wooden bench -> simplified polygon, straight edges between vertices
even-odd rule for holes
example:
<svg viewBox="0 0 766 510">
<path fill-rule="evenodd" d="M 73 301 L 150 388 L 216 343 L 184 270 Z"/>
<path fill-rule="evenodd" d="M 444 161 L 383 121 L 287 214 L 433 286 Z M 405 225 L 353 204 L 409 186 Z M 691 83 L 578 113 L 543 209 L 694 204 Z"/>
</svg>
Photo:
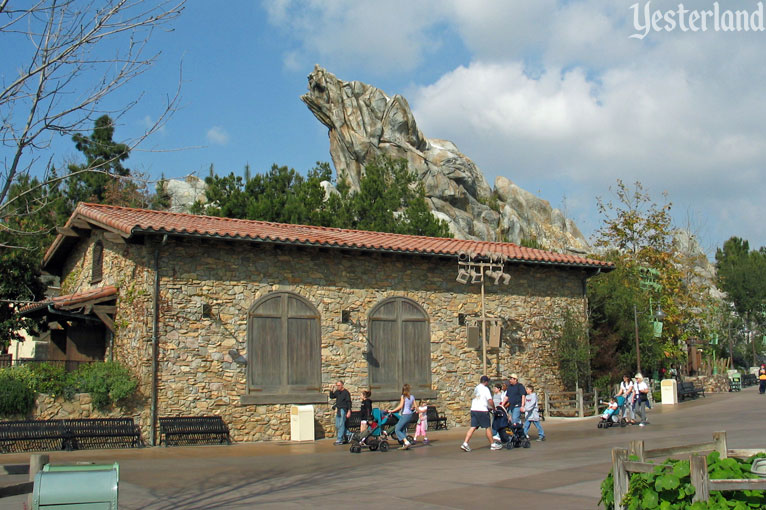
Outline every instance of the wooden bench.
<svg viewBox="0 0 766 510">
<path fill-rule="evenodd" d="M 678 384 L 677 391 L 679 400 L 684 400 L 687 398 L 698 398 L 698 391 L 693 382 L 679 382 Z"/>
<path fill-rule="evenodd" d="M 100 448 L 124 448 L 141 446 L 141 437 L 139 428 L 132 418 L 96 418 L 94 419 L 79 419 L 65 420 L 65 450 L 72 450 Z"/>
<path fill-rule="evenodd" d="M 205 416 L 201 417 L 159 417 L 160 431 L 160 444 L 170 445 L 223 443 L 231 444 L 230 436 L 228 427 L 220 416 Z"/>
</svg>

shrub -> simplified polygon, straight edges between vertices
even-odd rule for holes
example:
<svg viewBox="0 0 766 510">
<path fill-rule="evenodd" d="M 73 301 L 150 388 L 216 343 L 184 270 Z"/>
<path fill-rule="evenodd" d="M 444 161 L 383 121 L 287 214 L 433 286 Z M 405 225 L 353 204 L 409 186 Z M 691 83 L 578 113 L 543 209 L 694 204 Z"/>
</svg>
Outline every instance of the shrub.
<svg viewBox="0 0 766 510">
<path fill-rule="evenodd" d="M 62 396 L 69 401 L 73 397 L 75 392 L 71 376 L 62 365 L 54 365 L 46 363 L 35 363 L 27 365 L 31 376 L 31 388 L 38 393 L 48 394 L 54 397 Z"/>
<path fill-rule="evenodd" d="M 749 509 L 764 508 L 766 497 L 765 491 L 712 491 L 708 501 L 691 503 L 695 490 L 691 483 L 689 460 L 668 460 L 649 473 L 635 473 L 631 475 L 629 489 L 622 502 L 629 510 L 658 509 L 667 510 L 682 509 L 705 510 L 732 508 L 745 510 Z M 718 452 L 712 452 L 707 456 L 709 479 L 736 479 L 759 478 L 750 472 L 753 460 L 765 454 L 760 454 L 747 460 L 741 460 L 733 458 L 721 459 Z M 613 496 L 613 476 L 611 471 L 601 485 L 601 503 L 606 510 L 613 510 L 615 504 Z M 671 470 L 660 466 L 672 466 Z"/>
<path fill-rule="evenodd" d="M 0 415 L 6 416 L 19 415 L 25 415 L 32 411 L 35 401 L 35 393 L 30 386 L 28 382 L 28 372 L 18 368 L 0 370 Z"/>
<path fill-rule="evenodd" d="M 102 410 L 127 399 L 133 395 L 137 388 L 137 382 L 126 367 L 116 362 L 105 362 L 82 365 L 72 374 L 75 387 L 77 391 L 90 393 L 94 407 Z"/>
</svg>

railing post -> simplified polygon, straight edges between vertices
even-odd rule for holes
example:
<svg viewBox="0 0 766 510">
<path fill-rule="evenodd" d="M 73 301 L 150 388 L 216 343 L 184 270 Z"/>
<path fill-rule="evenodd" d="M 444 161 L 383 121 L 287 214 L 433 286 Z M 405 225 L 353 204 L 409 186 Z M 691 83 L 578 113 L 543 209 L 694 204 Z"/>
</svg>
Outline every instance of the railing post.
<svg viewBox="0 0 766 510">
<path fill-rule="evenodd" d="M 598 395 L 598 388 L 594 388 L 594 416 L 596 416 L 599 414 L 598 409 L 598 404 L 599 400 Z"/>
<path fill-rule="evenodd" d="M 627 459 L 628 453 L 626 449 L 616 448 L 612 448 L 612 455 L 613 490 L 615 510 L 623 510 L 626 508 L 622 505 L 622 501 L 629 488 L 629 475 L 624 467 L 624 463 Z"/>
<path fill-rule="evenodd" d="M 713 439 L 716 445 L 715 449 L 719 454 L 721 459 L 725 459 L 728 458 L 728 453 L 726 433 L 725 431 L 717 431 L 713 433 Z"/>
<path fill-rule="evenodd" d="M 583 392 L 582 388 L 578 387 L 576 391 L 577 407 L 578 416 L 581 418 L 585 418 L 584 417 Z"/>
<path fill-rule="evenodd" d="M 551 414 L 550 413 L 550 402 L 549 393 L 545 391 L 544 396 L 544 402 L 545 416 L 549 418 L 550 418 Z"/>
<path fill-rule="evenodd" d="M 703 455 L 690 455 L 690 473 L 691 483 L 695 488 L 695 493 L 691 502 L 705 501 L 709 500 L 710 487 L 707 466 L 706 457 Z"/>
<path fill-rule="evenodd" d="M 644 447 L 644 440 L 631 440 L 629 446 L 629 455 L 638 457 L 638 462 L 645 462 Z"/>
</svg>

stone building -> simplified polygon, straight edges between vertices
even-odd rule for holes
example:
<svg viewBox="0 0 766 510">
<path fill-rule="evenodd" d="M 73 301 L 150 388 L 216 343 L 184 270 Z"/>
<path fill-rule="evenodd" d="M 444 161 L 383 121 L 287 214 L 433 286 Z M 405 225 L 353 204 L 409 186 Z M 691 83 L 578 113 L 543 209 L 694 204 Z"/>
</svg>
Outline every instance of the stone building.
<svg viewBox="0 0 766 510">
<path fill-rule="evenodd" d="M 127 364 L 139 379 L 143 403 L 134 410 L 146 439 L 153 443 L 157 416 L 218 414 L 228 423 L 235 441 L 288 439 L 290 405 L 314 403 L 317 432 L 332 434 L 332 413 L 325 390 L 334 380 L 344 379 L 357 406 L 359 390 L 369 388 L 382 407 L 398 399 L 402 383 L 410 383 L 417 399 L 429 399 L 448 419 L 448 425 L 467 424 L 469 392 L 482 373 L 483 351 L 469 344 L 469 331 L 480 322 L 482 307 L 480 273 L 462 273 L 457 281 L 461 252 L 469 253 L 473 262 L 495 263 L 485 282 L 485 308 L 495 341 L 487 355 L 488 375 L 495 376 L 518 372 L 522 380 L 548 390 L 561 389 L 552 344 L 558 323 L 567 310 L 584 317 L 586 278 L 612 267 L 605 262 L 500 243 L 422 237 L 209 217 L 81 203 L 45 255 L 44 270 L 61 276 L 61 296 L 34 309 L 51 311 L 50 321 L 61 305 L 83 317 L 99 318 L 103 356 Z M 78 320 L 59 317 L 59 323 L 72 325 Z M 510 276 L 509 285 L 502 285 L 503 273 Z"/>
</svg>

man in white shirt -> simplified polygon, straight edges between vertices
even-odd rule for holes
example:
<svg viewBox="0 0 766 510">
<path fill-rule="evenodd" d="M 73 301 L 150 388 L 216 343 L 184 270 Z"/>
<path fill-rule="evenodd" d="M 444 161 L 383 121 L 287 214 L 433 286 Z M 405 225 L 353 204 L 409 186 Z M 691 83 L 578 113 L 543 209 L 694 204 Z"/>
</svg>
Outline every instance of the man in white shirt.
<svg viewBox="0 0 766 510">
<path fill-rule="evenodd" d="M 489 377 L 482 375 L 480 382 L 474 389 L 471 407 L 471 426 L 467 432 L 465 439 L 460 448 L 467 452 L 471 451 L 469 444 L 470 439 L 477 428 L 484 428 L 490 447 L 493 448 L 493 441 L 490 429 L 491 424 L 489 410 L 494 408 L 494 404 L 491 393 L 489 389 Z"/>
</svg>

